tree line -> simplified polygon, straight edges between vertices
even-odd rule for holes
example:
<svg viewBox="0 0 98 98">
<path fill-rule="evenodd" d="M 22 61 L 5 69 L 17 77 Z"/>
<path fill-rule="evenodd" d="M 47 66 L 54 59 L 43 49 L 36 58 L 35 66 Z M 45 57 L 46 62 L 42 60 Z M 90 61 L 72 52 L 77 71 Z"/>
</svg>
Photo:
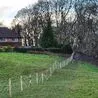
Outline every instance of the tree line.
<svg viewBox="0 0 98 98">
<path fill-rule="evenodd" d="M 24 45 L 27 46 L 33 46 L 40 47 L 41 45 L 40 41 L 41 42 L 45 44 L 44 38 L 42 37 L 45 36 L 45 37 L 50 34 L 49 33 L 49 32 L 53 32 L 50 35 L 52 37 L 53 43 L 57 44 L 54 46 L 63 46 L 68 44 L 71 45 L 72 48 L 75 53 L 77 51 L 82 52 L 91 55 L 97 55 L 98 42 L 97 38 L 98 34 L 98 17 L 98 0 L 39 0 L 36 4 L 30 5 L 27 7 L 20 10 L 15 17 L 12 23 L 13 28 L 17 28 L 18 31 L 22 33 L 21 34 L 24 40 Z M 48 43 L 52 43 L 50 39 L 50 41 L 47 39 Z M 47 45 L 45 46 L 42 45 L 43 47 L 47 47 Z M 51 44 L 50 47 L 53 47 Z M 44 34 L 46 31 L 46 35 Z M 44 40 L 43 40 L 40 39 L 42 38 Z M 50 28 L 49 30 L 47 29 Z"/>
</svg>

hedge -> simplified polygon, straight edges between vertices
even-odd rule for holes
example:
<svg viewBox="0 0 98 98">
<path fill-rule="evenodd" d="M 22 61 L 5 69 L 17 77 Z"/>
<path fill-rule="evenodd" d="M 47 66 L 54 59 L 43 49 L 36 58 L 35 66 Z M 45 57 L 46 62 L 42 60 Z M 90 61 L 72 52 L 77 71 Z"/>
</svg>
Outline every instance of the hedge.
<svg viewBox="0 0 98 98">
<path fill-rule="evenodd" d="M 42 48 L 34 47 L 30 48 L 32 47 L 28 48 L 23 48 L 25 47 L 18 48 L 14 48 L 10 46 L 5 46 L 0 48 L 0 52 L 14 52 L 27 53 L 44 53 L 49 52 L 56 53 L 60 53 L 71 54 L 72 52 L 72 51 L 71 47 L 68 46 L 60 48 Z"/>
<path fill-rule="evenodd" d="M 35 53 L 39 52 L 37 53 L 45 52 L 49 52 L 58 53 L 62 53 L 71 54 L 72 53 L 72 49 L 68 48 L 69 49 L 65 48 L 38 48 L 35 47 L 31 48 L 14 48 L 14 51 L 17 52 L 27 53 L 27 52 L 31 53 L 29 52 L 33 53 L 37 52 Z"/>
</svg>

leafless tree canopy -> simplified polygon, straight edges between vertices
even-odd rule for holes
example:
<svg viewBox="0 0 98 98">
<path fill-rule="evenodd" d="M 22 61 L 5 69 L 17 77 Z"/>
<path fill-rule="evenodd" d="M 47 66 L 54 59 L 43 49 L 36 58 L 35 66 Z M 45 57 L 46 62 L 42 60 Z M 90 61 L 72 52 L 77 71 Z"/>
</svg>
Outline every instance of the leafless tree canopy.
<svg viewBox="0 0 98 98">
<path fill-rule="evenodd" d="M 31 46 L 36 45 L 34 46 L 39 46 L 39 40 L 41 35 L 43 31 L 43 29 L 46 25 L 47 21 L 47 19 L 51 18 L 55 36 L 58 41 L 58 43 L 63 45 L 68 44 L 70 44 L 72 47 L 74 52 L 78 52 L 77 51 L 85 53 L 89 55 L 92 55 L 97 56 L 98 40 L 97 41 L 98 31 L 98 0 L 41 0 L 41 1 L 39 0 L 39 2 L 33 5 L 27 6 L 29 7 L 24 8 L 19 11 L 18 12 L 14 19 L 15 23 L 19 23 L 22 27 L 22 35 L 24 38 L 24 44 L 27 45 Z"/>
</svg>

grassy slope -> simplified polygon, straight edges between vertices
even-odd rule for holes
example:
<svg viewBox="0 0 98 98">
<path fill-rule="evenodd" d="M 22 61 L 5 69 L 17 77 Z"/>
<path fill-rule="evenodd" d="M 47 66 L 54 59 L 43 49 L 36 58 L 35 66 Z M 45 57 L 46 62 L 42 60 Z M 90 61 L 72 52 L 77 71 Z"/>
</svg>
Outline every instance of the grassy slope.
<svg viewBox="0 0 98 98">
<path fill-rule="evenodd" d="M 18 91 L 20 91 L 20 78 L 19 80 L 20 75 L 23 75 L 23 79 L 25 79 L 22 81 L 25 81 L 24 88 L 28 88 L 28 83 L 29 79 L 28 78 L 29 74 L 30 74 L 34 75 L 33 80 L 35 84 L 35 73 L 38 72 L 43 72 L 41 71 L 45 70 L 51 66 L 52 66 L 52 64 L 56 61 L 62 60 L 57 56 L 49 55 L 39 55 L 31 54 L 15 53 L 0 53 L 0 98 L 8 98 L 8 78 L 11 77 L 12 81 L 12 88 L 13 92 L 11 93 L 16 94 L 17 94 Z"/>
<path fill-rule="evenodd" d="M 9 77 L 13 77 L 21 75 L 28 75 L 30 73 L 39 72 L 39 71 L 47 69 L 52 63 L 54 63 L 55 60 L 59 60 L 59 58 L 55 56 L 49 55 L 51 56 L 45 55 L 38 55 L 30 54 L 14 53 L 0 53 L 0 78 L 5 77 L 5 78 Z"/>
<path fill-rule="evenodd" d="M 81 62 L 74 62 L 68 65 L 64 68 L 60 70 L 56 70 L 53 75 L 49 80 L 44 82 L 44 84 L 40 84 L 38 85 L 35 83 L 33 84 L 29 87 L 26 86 L 24 90 L 24 92 L 20 92 L 20 88 L 19 79 L 13 80 L 14 84 L 12 90 L 13 88 L 12 94 L 13 92 L 13 98 L 98 98 L 98 68 L 89 64 Z M 7 70 L 6 67 L 2 68 L 3 66 L 1 68 L 0 72 L 1 76 L 5 76 L 5 72 L 7 74 L 12 74 L 10 75 L 14 76 L 13 74 L 17 75 L 18 74 L 23 74 L 24 68 L 26 71 L 26 67 L 28 71 L 28 69 L 31 66 L 32 66 L 32 69 L 35 73 L 35 70 L 39 71 L 44 69 L 48 67 L 47 66 L 55 60 L 53 59 L 58 59 L 58 57 L 53 57 L 45 55 L 34 55 L 34 56 L 27 54 L 19 54 L 19 56 L 17 57 L 18 54 L 0 54 L 2 57 L 0 57 L 1 62 L 4 63 L 3 61 L 2 61 L 4 57 L 4 59 L 5 61 L 11 57 L 13 57 L 9 55 L 13 55 L 14 56 L 13 60 L 8 61 L 11 63 L 12 63 L 12 61 L 17 63 L 17 64 L 13 66 L 9 64 L 5 65 L 8 66 L 9 66 L 8 69 L 9 71 L 8 72 L 4 71 Z M 1 97 L 0 98 L 8 98 L 8 92 L 6 92 L 7 88 L 8 87 L 6 87 L 2 89 L 2 84 L 4 87 L 4 85 L 8 83 L 8 82 L 1 78 L 0 83 L 0 94 L 2 93 Z M 27 84 L 28 86 L 28 83 L 27 78 L 24 78 L 24 81 L 26 81 L 24 85 Z M 13 71 L 11 71 L 11 68 L 13 68 L 15 72 L 14 74 Z M 18 69 L 17 70 L 17 65 L 20 68 L 22 69 Z M 32 59 L 34 59 L 33 64 L 32 63 Z M 21 68 L 20 64 L 23 66 Z M 37 64 L 38 66 L 36 66 L 34 65 Z M 25 63 L 22 64 L 22 62 L 23 62 Z M 41 61 L 44 60 L 44 62 Z M 26 66 L 28 66 L 28 68 L 27 68 Z M 16 84 L 14 83 L 17 82 Z M 26 63 L 26 59 L 27 61 Z M 29 63 L 29 67 L 28 65 Z M 39 64 L 40 66 L 39 68 Z M 19 72 L 17 71 L 19 70 Z M 11 72 L 9 72 L 10 70 Z M 21 59 L 22 58 L 24 59 Z M 39 62 L 36 62 L 37 61 Z"/>
<path fill-rule="evenodd" d="M 51 78 L 42 85 L 32 85 L 32 87 L 25 90 L 23 93 L 18 93 L 14 95 L 17 96 L 13 98 L 98 98 L 98 68 L 95 67 L 90 64 L 85 63 L 81 62 L 73 62 L 73 63 L 67 66 L 63 69 L 55 71 L 55 72 Z"/>
</svg>

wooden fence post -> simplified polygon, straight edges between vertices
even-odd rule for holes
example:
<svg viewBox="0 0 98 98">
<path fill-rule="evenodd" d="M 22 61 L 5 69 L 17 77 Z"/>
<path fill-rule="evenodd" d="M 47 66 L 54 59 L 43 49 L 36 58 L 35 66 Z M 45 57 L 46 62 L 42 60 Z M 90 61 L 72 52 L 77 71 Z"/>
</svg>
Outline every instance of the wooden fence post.
<svg viewBox="0 0 98 98">
<path fill-rule="evenodd" d="M 12 87 L 11 78 L 9 78 L 9 97 L 11 98 L 12 96 Z"/>
<path fill-rule="evenodd" d="M 64 66 L 66 66 L 66 61 L 64 61 Z"/>
<path fill-rule="evenodd" d="M 55 65 L 53 63 L 53 72 L 55 69 Z"/>
<path fill-rule="evenodd" d="M 50 75 L 49 70 L 50 72 L 49 68 L 46 72 L 46 75 L 44 75 L 47 81 L 48 80 Z"/>
<path fill-rule="evenodd" d="M 20 85 L 21 83 L 20 88 L 22 92 L 23 90 L 23 78 L 24 77 L 20 76 Z"/>
<path fill-rule="evenodd" d="M 55 69 L 57 69 L 57 62 L 55 60 Z"/>
<path fill-rule="evenodd" d="M 57 63 L 57 61 L 55 61 L 55 66 Z"/>
<path fill-rule="evenodd" d="M 29 83 L 31 87 L 32 79 L 31 81 L 32 77 L 30 73 L 29 78 L 29 80 L 30 78 Z"/>
<path fill-rule="evenodd" d="M 50 77 L 52 74 L 52 68 L 50 66 Z"/>
<path fill-rule="evenodd" d="M 65 67 L 65 60 L 63 63 L 63 67 Z"/>
<path fill-rule="evenodd" d="M 62 68 L 62 64 L 60 62 L 60 70 Z"/>
<path fill-rule="evenodd" d="M 39 83 L 38 74 L 37 72 L 36 74 L 36 83 L 38 84 Z"/>
<path fill-rule="evenodd" d="M 42 83 L 43 85 L 44 79 L 44 74 L 42 72 L 41 77 Z"/>
</svg>

